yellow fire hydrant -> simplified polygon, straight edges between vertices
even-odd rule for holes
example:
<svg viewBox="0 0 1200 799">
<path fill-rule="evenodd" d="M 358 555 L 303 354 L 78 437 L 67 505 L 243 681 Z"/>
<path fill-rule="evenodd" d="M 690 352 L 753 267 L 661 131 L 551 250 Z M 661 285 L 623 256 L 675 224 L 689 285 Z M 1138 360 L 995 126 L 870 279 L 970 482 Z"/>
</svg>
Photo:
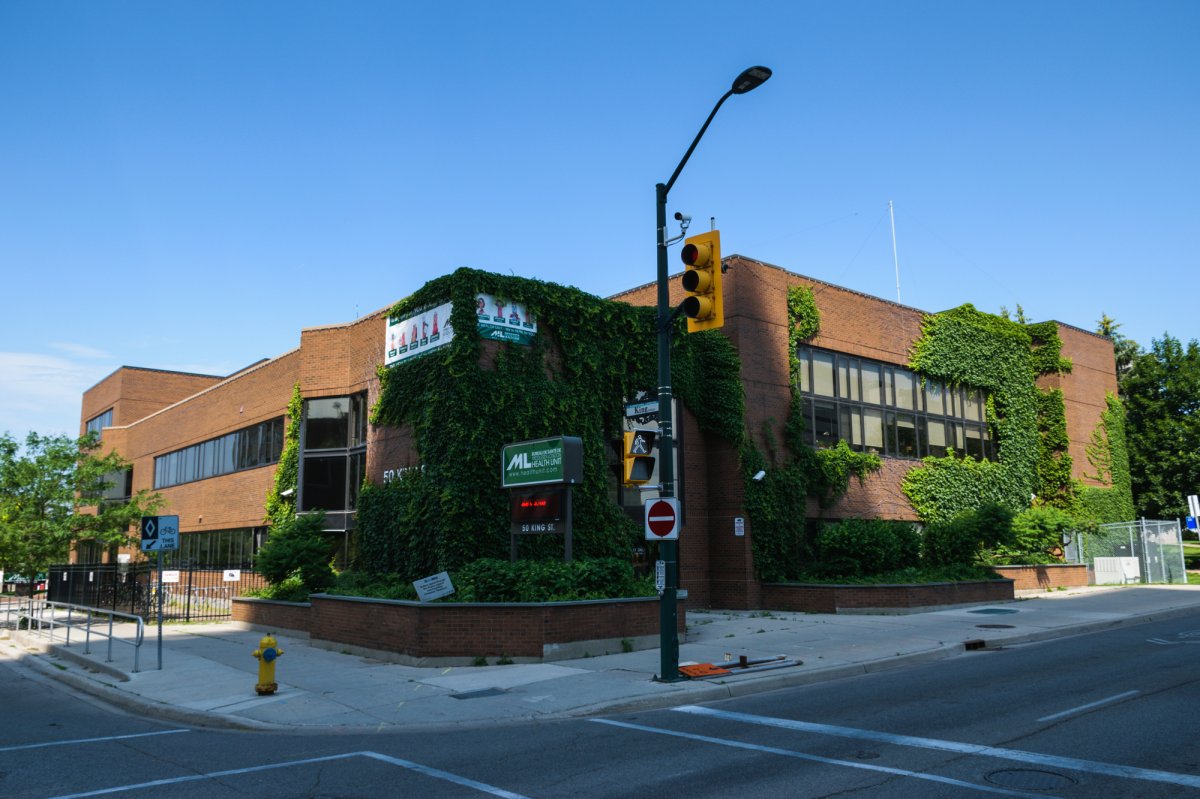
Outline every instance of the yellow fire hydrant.
<svg viewBox="0 0 1200 799">
<path fill-rule="evenodd" d="M 259 695 L 267 695 L 272 694 L 277 690 L 278 686 L 275 680 L 275 660 L 284 653 L 282 649 L 278 648 L 276 639 L 269 633 L 260 640 L 259 648 L 252 653 L 255 658 L 259 660 L 258 675 L 258 682 L 255 687 L 256 691 Z"/>
</svg>

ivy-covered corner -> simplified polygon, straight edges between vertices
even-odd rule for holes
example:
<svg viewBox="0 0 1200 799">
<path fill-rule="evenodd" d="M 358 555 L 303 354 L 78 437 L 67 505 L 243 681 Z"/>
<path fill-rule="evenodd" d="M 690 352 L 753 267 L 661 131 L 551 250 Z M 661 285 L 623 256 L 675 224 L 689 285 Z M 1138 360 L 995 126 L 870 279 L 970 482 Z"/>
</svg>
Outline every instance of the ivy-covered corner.
<svg viewBox="0 0 1200 799">
<path fill-rule="evenodd" d="M 1093 433 L 1086 451 L 1089 463 L 1094 471 L 1086 475 L 1090 479 L 1108 484 L 1108 488 L 1089 485 L 1079 485 L 1079 493 L 1083 520 L 1093 524 L 1128 521 L 1135 518 L 1126 434 L 1124 406 L 1117 397 L 1110 393 L 1106 397 L 1106 409 Z"/>
<path fill-rule="evenodd" d="M 419 576 L 443 569 L 456 569 L 479 558 L 507 558 L 509 537 L 509 497 L 499 485 L 498 455 L 506 443 L 560 435 L 578 436 L 584 443 L 583 483 L 574 489 L 573 549 L 577 558 L 628 557 L 642 530 L 616 504 L 608 442 L 620 437 L 624 402 L 655 385 L 656 364 L 655 309 L 602 299 L 558 284 L 463 268 L 429 283 L 390 310 L 397 318 L 448 301 L 453 303 L 450 323 L 457 332 L 476 329 L 476 297 L 480 292 L 523 305 L 536 312 L 539 332 L 528 346 L 482 341 L 479 336 L 459 334 L 440 350 L 378 370 L 381 384 L 372 423 L 410 429 L 421 466 L 383 485 L 367 485 L 360 495 L 357 522 L 359 565 L 368 572 Z M 740 442 L 744 404 L 736 350 L 718 330 L 699 334 L 673 336 L 673 382 L 679 399 L 694 412 L 702 429 Z M 536 558 L 561 556 L 561 539 L 537 535 L 522 542 L 522 555 Z"/>
<path fill-rule="evenodd" d="M 926 457 L 922 466 L 909 471 L 901 486 L 922 521 L 940 523 L 993 502 L 1017 512 L 1029 506 L 1034 496 L 1047 505 L 1069 507 L 1075 502 L 1062 393 L 1055 389 L 1041 391 L 1035 383 L 1040 375 L 1070 372 L 1072 364 L 1060 354 L 1062 345 L 1055 322 L 1024 324 L 980 311 L 969 304 L 923 318 L 922 335 L 914 345 L 910 366 L 921 375 L 953 385 L 966 385 L 988 391 L 987 417 L 994 440 L 998 442 L 998 461 L 980 461 L 950 453 L 943 457 Z"/>
</svg>

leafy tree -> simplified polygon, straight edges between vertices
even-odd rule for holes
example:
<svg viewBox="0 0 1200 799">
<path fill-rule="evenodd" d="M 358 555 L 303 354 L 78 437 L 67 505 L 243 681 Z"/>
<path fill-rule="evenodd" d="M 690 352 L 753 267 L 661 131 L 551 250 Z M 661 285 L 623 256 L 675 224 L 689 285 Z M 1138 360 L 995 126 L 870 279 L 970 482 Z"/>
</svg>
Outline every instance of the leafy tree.
<svg viewBox="0 0 1200 799">
<path fill-rule="evenodd" d="M 1134 361 L 1140 353 L 1140 346 L 1136 342 L 1117 332 L 1122 325 L 1104 313 L 1097 323 L 1096 333 L 1110 339 L 1113 344 L 1118 379 L 1122 380 L 1132 367 Z"/>
<path fill-rule="evenodd" d="M 1137 513 L 1147 518 L 1168 519 L 1187 515 L 1186 496 L 1200 489 L 1200 345 L 1194 339 L 1185 346 L 1167 333 L 1162 340 L 1153 340 L 1151 350 L 1136 358 L 1122 385 L 1127 416 L 1126 424 L 1132 486 Z"/>
<path fill-rule="evenodd" d="M 34 577 L 54 563 L 67 561 L 72 540 L 94 540 L 106 545 L 119 545 L 131 541 L 131 529 L 143 515 L 151 515 L 162 505 L 159 495 L 143 490 L 128 498 L 112 497 L 115 478 L 126 470 L 129 464 L 114 452 L 99 456 L 100 440 L 93 434 L 75 440 L 67 436 L 44 436 L 30 432 L 22 448 L 9 434 L 0 435 L 0 569 Z"/>
</svg>

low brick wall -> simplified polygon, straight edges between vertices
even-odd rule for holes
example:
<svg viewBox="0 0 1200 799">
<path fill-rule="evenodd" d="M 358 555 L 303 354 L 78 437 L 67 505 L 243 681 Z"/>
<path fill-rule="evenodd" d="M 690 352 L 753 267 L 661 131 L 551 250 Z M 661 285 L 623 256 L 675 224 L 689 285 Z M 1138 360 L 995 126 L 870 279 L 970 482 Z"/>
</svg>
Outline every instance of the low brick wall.
<svg viewBox="0 0 1200 799">
<path fill-rule="evenodd" d="M 922 584 L 849 585 L 770 583 L 763 585 L 763 607 L 778 610 L 825 613 L 872 609 L 910 608 L 992 602 L 1014 599 L 1014 582 L 1010 579 L 977 581 Z"/>
<path fill-rule="evenodd" d="M 505 604 L 449 603 L 427 604 L 416 602 L 314 594 L 306 604 L 237 597 L 233 603 L 232 620 L 262 627 L 305 632 L 316 639 L 405 655 L 414 659 L 496 657 L 542 659 L 547 651 L 561 645 L 592 641 L 632 639 L 659 634 L 659 599 L 641 598 L 551 603 L 509 603 Z M 682 634 L 687 620 L 683 600 L 678 612 L 678 629 Z"/>
<path fill-rule="evenodd" d="M 1087 564 L 1052 564 L 1050 565 L 1034 565 L 992 566 L 992 571 L 1005 578 L 1013 580 L 1015 590 L 1021 591 L 1042 590 L 1053 590 L 1058 588 L 1085 587 L 1089 584 Z"/>
</svg>

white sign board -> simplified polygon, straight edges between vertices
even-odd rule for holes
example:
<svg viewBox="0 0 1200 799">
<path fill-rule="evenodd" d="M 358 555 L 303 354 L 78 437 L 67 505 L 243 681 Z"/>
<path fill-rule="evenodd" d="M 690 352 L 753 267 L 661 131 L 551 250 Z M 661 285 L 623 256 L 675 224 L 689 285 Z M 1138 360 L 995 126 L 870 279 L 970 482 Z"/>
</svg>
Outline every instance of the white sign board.
<svg viewBox="0 0 1200 799">
<path fill-rule="evenodd" d="M 454 589 L 449 576 L 447 572 L 443 572 L 412 582 L 421 602 L 428 602 L 454 593 Z"/>
<path fill-rule="evenodd" d="M 744 517 L 734 517 L 734 535 L 737 537 L 744 537 L 745 533 L 745 521 Z"/>
<path fill-rule="evenodd" d="M 655 586 L 656 590 L 660 595 L 665 591 L 666 581 L 666 562 L 662 560 L 657 560 L 655 566 Z"/>
<path fill-rule="evenodd" d="M 385 356 L 385 365 L 388 366 L 431 351 L 450 343 L 453 339 L 454 332 L 450 322 L 452 303 L 444 303 L 400 319 L 389 318 L 386 333 Z"/>
<path fill-rule="evenodd" d="M 223 571 L 223 582 L 238 582 L 241 578 L 241 570 L 237 569 L 227 569 Z"/>
<path fill-rule="evenodd" d="M 146 552 L 155 551 L 173 551 L 179 549 L 179 521 L 178 516 L 150 516 L 141 518 L 141 550 Z"/>
<path fill-rule="evenodd" d="M 177 584 L 180 582 L 181 572 L 177 570 L 164 570 L 162 573 L 162 583 L 167 584 Z"/>
<path fill-rule="evenodd" d="M 1189 515 L 1193 517 L 1200 517 L 1200 498 L 1196 495 L 1189 495 L 1187 498 L 1189 510 Z"/>
</svg>

